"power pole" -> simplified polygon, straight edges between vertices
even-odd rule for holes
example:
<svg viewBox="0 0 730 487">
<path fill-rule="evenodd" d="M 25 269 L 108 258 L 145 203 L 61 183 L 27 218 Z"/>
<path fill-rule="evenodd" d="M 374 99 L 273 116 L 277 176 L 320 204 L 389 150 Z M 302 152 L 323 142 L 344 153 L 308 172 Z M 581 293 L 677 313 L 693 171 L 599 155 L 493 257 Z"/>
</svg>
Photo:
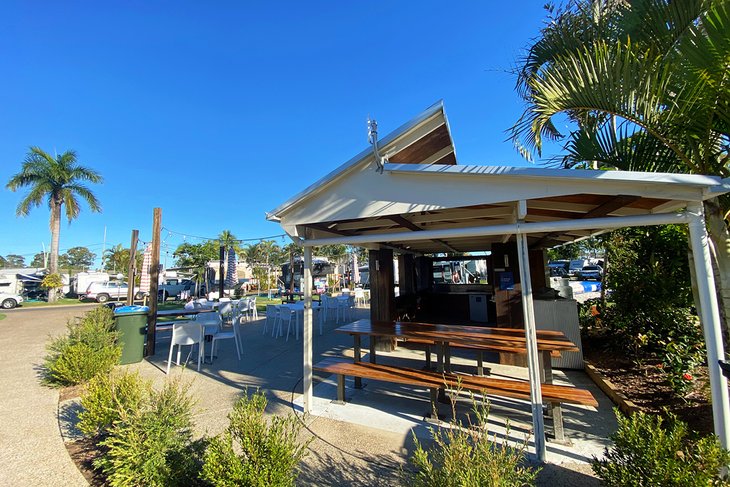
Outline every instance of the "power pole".
<svg viewBox="0 0 730 487">
<path fill-rule="evenodd" d="M 160 247 L 161 217 L 162 213 L 161 208 L 154 208 L 153 215 L 152 242 L 152 253 L 150 267 L 150 293 L 146 353 L 145 356 L 151 356 L 155 354 L 156 326 L 157 302 L 159 279 Z"/>
<path fill-rule="evenodd" d="M 134 283 L 136 275 L 136 253 L 139 231 L 135 229 L 132 232 L 129 256 L 128 277 L 128 282 L 127 305 L 132 305 L 134 296 Z"/>
</svg>

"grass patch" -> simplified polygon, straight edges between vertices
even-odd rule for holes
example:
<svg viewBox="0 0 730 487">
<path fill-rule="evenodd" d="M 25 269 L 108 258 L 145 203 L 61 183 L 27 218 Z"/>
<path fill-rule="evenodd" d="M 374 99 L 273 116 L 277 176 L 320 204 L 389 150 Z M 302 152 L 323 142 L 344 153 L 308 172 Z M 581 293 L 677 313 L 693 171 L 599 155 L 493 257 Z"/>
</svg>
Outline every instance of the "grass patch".
<svg viewBox="0 0 730 487">
<path fill-rule="evenodd" d="M 4 320 L 6 317 L 6 315 L 2 314 L 0 314 L 0 321 Z"/>
<path fill-rule="evenodd" d="M 59 298 L 55 303 L 51 303 L 44 301 L 23 301 L 20 306 L 23 308 L 34 307 L 62 306 L 85 304 L 81 301 L 75 298 Z M 87 301 L 86 303 L 94 303 L 91 301 Z"/>
</svg>

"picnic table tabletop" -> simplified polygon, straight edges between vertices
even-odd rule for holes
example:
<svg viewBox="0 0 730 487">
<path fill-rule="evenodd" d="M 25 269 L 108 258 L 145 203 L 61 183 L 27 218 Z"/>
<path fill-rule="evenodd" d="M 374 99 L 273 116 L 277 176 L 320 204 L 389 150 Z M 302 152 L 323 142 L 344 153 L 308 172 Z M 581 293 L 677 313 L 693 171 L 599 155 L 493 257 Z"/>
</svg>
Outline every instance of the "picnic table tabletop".
<svg viewBox="0 0 730 487">
<path fill-rule="evenodd" d="M 476 348 L 494 349 L 519 352 L 526 352 L 526 341 L 524 329 L 462 325 L 453 325 L 415 322 L 391 321 L 372 321 L 368 319 L 361 319 L 336 328 L 335 332 L 353 335 L 363 335 L 424 340 L 436 343 L 444 342 L 458 344 L 470 345 Z M 561 332 L 553 330 L 537 330 L 537 348 L 541 351 L 579 351 L 578 347 Z"/>
</svg>

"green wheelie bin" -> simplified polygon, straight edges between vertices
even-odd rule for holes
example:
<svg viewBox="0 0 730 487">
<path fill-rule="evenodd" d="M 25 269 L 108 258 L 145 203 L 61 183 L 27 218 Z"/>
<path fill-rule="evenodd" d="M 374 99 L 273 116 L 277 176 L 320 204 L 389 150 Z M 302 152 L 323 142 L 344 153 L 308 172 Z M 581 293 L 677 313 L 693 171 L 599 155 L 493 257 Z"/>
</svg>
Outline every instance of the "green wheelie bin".
<svg viewBox="0 0 730 487">
<path fill-rule="evenodd" d="M 115 326 L 120 335 L 119 342 L 122 347 L 122 351 L 120 364 L 128 364 L 140 362 L 143 358 L 149 308 L 145 306 L 139 306 L 138 305 L 117 307 L 114 311 Z"/>
</svg>

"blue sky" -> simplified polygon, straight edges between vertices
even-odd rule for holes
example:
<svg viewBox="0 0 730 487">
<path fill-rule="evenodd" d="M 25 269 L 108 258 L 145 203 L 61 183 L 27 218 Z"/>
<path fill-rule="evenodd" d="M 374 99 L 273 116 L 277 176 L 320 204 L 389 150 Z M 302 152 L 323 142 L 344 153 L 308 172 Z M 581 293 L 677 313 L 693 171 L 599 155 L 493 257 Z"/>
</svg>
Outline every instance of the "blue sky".
<svg viewBox="0 0 730 487">
<path fill-rule="evenodd" d="M 129 244 L 131 229 L 139 229 L 142 241 L 151 239 L 152 208 L 162 207 L 164 227 L 180 233 L 213 237 L 226 228 L 242 239 L 281 234 L 280 226 L 264 220 L 264 212 L 272 209 L 366 147 L 366 116 L 378 119 L 381 137 L 440 99 L 445 101 L 460 164 L 526 165 L 506 137 L 505 131 L 523 111 L 510 71 L 527 43 L 537 35 L 546 15 L 539 1 L 507 2 L 215 2 L 215 8 L 203 2 L 4 2 L 0 19 L 0 191 L 0 255 L 23 254 L 28 261 L 50 241 L 47 208 L 38 208 L 25 218 L 15 218 L 15 208 L 23 193 L 11 193 L 3 186 L 19 168 L 30 144 L 51 152 L 76 149 L 80 162 L 98 170 L 106 181 L 94 189 L 105 210 L 99 215 L 85 209 L 71 225 L 61 224 L 61 250 L 82 244 L 100 255 L 106 226 L 106 245 Z M 165 231 L 162 261 L 184 238 Z"/>
</svg>

